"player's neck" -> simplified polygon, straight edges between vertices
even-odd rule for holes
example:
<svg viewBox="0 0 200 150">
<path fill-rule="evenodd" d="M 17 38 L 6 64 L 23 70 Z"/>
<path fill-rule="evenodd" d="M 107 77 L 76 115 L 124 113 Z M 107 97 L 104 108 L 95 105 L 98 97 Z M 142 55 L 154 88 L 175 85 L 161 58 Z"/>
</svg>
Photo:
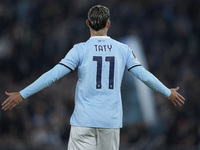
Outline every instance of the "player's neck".
<svg viewBox="0 0 200 150">
<path fill-rule="evenodd" d="M 91 36 L 107 36 L 107 30 L 105 29 L 103 29 L 98 31 L 92 30 L 90 30 Z"/>
</svg>

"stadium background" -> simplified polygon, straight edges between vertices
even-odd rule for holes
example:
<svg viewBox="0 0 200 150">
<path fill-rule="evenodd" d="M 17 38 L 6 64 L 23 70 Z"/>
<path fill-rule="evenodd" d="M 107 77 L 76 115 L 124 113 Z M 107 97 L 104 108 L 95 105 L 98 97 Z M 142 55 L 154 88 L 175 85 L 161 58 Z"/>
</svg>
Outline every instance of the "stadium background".
<svg viewBox="0 0 200 150">
<path fill-rule="evenodd" d="M 158 116 L 159 126 L 153 127 L 149 127 L 143 120 L 135 121 L 125 126 L 121 131 L 121 150 L 153 150 L 157 149 L 170 150 L 192 150 L 200 149 L 200 86 L 200 43 L 199 39 L 200 31 L 200 1 L 196 0 L 116 0 L 109 1 L 103 0 L 33 0 L 0 0 L 0 94 L 0 103 L 6 98 L 4 91 L 12 92 L 20 90 L 35 80 L 43 73 L 50 69 L 62 59 L 70 48 L 75 44 L 89 39 L 89 31 L 85 23 L 87 16 L 87 12 L 90 7 L 97 4 L 103 4 L 110 8 L 111 14 L 111 27 L 108 34 L 113 38 L 118 39 L 131 35 L 135 35 L 140 38 L 147 60 L 149 70 L 165 84 L 169 87 L 173 87 L 180 86 L 180 93 L 184 95 L 186 99 L 185 106 L 176 108 L 163 97 L 161 95 L 154 92 L 155 102 L 155 106 Z M 4 112 L 0 110 L 0 149 L 4 150 L 43 149 L 48 150 L 61 149 L 65 149 L 69 133 L 69 119 L 73 110 L 74 104 L 74 92 L 77 76 L 76 71 L 71 73 L 39 93 L 29 98 L 12 111 Z"/>
</svg>

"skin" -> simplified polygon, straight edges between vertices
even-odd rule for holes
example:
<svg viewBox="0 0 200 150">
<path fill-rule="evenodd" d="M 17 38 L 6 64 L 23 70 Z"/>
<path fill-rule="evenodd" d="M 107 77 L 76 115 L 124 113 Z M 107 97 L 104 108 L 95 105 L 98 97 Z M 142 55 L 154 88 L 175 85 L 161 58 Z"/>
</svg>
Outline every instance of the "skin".
<svg viewBox="0 0 200 150">
<path fill-rule="evenodd" d="M 8 110 L 12 110 L 14 108 L 23 101 L 23 99 L 19 92 L 10 92 L 12 93 L 5 92 L 5 94 L 9 97 L 1 104 L 2 106 L 2 110 L 6 111 Z M 171 89 L 171 94 L 167 99 L 175 105 L 173 106 L 182 106 L 184 104 L 185 98 L 177 92 L 179 89 L 179 87 L 175 87 L 177 88 L 171 88 L 170 91 Z M 106 25 L 105 28 L 102 29 L 98 31 L 93 30 L 90 26 L 89 24 L 89 20 L 87 18 L 86 23 L 88 27 L 89 27 L 91 36 L 107 36 L 107 33 L 110 26 L 110 20 L 108 20 Z"/>
<path fill-rule="evenodd" d="M 2 104 L 2 108 L 4 111 L 9 110 L 11 110 L 15 107 L 20 103 L 24 100 L 23 99 L 19 92 L 14 92 L 10 93 L 6 92 L 5 93 L 8 97 Z"/>
<path fill-rule="evenodd" d="M 170 100 L 176 107 L 177 105 L 182 106 L 184 103 L 185 99 L 182 95 L 177 92 L 179 89 L 179 87 L 174 88 L 170 89 L 171 90 L 171 94 L 168 98 L 169 102 Z"/>
</svg>

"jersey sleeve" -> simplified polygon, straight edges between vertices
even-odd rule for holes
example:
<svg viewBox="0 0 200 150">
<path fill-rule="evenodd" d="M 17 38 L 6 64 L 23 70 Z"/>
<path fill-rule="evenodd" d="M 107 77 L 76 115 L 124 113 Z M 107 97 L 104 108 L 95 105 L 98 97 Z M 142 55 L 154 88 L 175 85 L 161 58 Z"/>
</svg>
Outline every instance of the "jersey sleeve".
<svg viewBox="0 0 200 150">
<path fill-rule="evenodd" d="M 141 64 L 137 58 L 136 57 L 133 51 L 129 48 L 128 49 L 127 56 L 126 67 L 128 71 L 133 68 L 137 66 L 141 66 Z"/>
<path fill-rule="evenodd" d="M 169 90 L 161 81 L 160 81 L 151 73 L 144 68 L 145 67 L 139 66 L 141 67 L 136 67 L 132 69 L 130 69 L 130 72 L 136 77 L 149 87 L 157 92 L 158 92 L 165 96 L 165 97 L 169 97 L 171 94 L 170 88 Z"/>
<path fill-rule="evenodd" d="M 25 99 L 30 96 L 38 92 L 52 84 L 54 82 L 58 80 L 70 72 L 70 70 L 63 66 L 58 64 L 59 65 L 57 65 L 53 68 L 39 77 L 38 79 L 28 86 L 22 90 L 20 92 L 21 96 Z"/>
<path fill-rule="evenodd" d="M 78 47 L 75 45 L 67 54 L 59 63 L 59 64 L 63 65 L 68 68 L 72 71 L 76 69 L 75 68 L 78 66 L 80 59 L 79 60 L 79 55 L 80 55 L 78 51 Z"/>
</svg>

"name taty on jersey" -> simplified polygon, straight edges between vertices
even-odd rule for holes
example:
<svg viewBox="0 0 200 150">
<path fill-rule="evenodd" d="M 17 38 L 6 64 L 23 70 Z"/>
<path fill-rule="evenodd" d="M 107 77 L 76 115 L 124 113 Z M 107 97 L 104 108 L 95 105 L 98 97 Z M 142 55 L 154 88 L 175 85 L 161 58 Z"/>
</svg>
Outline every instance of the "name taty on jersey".
<svg viewBox="0 0 200 150">
<path fill-rule="evenodd" d="M 112 49 L 112 45 L 94 45 L 96 51 L 103 51 L 101 52 L 106 51 L 110 51 L 110 53 Z"/>
</svg>

